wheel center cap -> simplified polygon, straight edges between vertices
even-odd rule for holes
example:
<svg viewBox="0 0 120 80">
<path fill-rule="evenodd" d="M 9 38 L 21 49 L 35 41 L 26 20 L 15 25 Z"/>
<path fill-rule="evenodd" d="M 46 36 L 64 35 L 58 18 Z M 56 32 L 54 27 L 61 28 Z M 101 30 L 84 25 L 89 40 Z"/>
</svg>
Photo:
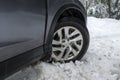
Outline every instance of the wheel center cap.
<svg viewBox="0 0 120 80">
<path fill-rule="evenodd" d="M 64 44 L 67 46 L 69 46 L 69 42 L 66 38 L 64 41 Z"/>
</svg>

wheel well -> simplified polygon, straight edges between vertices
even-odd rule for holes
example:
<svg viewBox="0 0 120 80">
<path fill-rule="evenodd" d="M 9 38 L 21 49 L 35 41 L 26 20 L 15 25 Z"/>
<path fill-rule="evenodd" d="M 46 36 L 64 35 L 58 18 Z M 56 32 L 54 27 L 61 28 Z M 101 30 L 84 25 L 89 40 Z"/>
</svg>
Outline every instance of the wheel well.
<svg viewBox="0 0 120 80">
<path fill-rule="evenodd" d="M 58 21 L 65 17 L 75 17 L 81 20 L 81 22 L 82 20 L 85 25 L 85 21 L 86 22 L 84 17 L 81 12 L 75 9 L 67 9 L 69 10 L 65 10 L 60 16 L 58 20 Z"/>
</svg>

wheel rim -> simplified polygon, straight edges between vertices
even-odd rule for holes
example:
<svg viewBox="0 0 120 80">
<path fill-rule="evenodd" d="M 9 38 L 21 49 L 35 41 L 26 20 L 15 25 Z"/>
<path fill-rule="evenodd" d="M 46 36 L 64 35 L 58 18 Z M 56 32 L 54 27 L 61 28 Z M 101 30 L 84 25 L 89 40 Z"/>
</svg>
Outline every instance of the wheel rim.
<svg viewBox="0 0 120 80">
<path fill-rule="evenodd" d="M 70 26 L 66 26 L 64 27 L 63 27 L 57 30 L 54 34 L 52 44 L 52 58 L 56 60 L 57 61 L 63 61 L 70 60 L 76 57 L 80 52 L 83 46 L 83 37 L 81 33 L 77 28 Z"/>
</svg>

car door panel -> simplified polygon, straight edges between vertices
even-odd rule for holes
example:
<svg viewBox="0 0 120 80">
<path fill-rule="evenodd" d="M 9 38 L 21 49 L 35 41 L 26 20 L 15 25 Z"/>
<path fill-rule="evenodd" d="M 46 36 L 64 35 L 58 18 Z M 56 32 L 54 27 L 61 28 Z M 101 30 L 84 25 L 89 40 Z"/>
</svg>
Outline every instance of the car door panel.
<svg viewBox="0 0 120 80">
<path fill-rule="evenodd" d="M 29 50 L 43 45 L 44 38 L 45 24 L 45 12 L 46 14 L 45 5 L 45 0 L 0 0 L 0 62 L 2 61 L 18 55 Z"/>
</svg>

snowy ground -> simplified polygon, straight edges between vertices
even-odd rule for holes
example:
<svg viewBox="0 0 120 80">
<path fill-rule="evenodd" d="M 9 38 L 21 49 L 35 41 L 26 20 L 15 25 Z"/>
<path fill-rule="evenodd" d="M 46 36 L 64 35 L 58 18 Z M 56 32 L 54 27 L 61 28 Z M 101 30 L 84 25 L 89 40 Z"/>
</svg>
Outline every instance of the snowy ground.
<svg viewBox="0 0 120 80">
<path fill-rule="evenodd" d="M 90 33 L 91 37 L 91 41 L 90 46 L 87 53 L 81 61 L 76 61 L 76 63 L 71 62 L 69 63 L 64 64 L 56 63 L 51 64 L 42 62 L 40 62 L 36 65 L 35 66 L 31 66 L 20 71 L 13 75 L 8 79 L 6 80 L 120 80 L 120 20 L 108 19 L 98 19 L 93 17 L 89 17 L 88 20 L 88 26 Z"/>
</svg>

